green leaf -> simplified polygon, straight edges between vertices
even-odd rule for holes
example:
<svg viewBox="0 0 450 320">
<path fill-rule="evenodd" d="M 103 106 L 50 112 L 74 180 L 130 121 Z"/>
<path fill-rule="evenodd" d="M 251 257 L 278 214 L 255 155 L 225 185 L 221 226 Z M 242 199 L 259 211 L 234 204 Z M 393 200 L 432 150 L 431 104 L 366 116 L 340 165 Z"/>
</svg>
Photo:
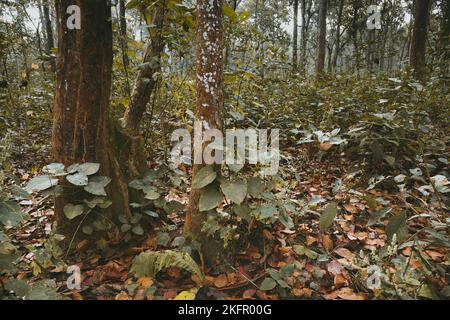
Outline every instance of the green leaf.
<svg viewBox="0 0 450 320">
<path fill-rule="evenodd" d="M 84 187 L 84 190 L 89 193 L 94 195 L 101 196 L 107 196 L 105 189 L 103 184 L 96 182 L 89 182 L 87 186 Z"/>
<path fill-rule="evenodd" d="M 69 203 L 64 206 L 63 211 L 66 217 L 70 220 L 71 220 L 83 214 L 85 207 L 82 205 L 74 205 Z"/>
<path fill-rule="evenodd" d="M 44 175 L 42 176 L 38 176 L 30 180 L 25 188 L 26 191 L 30 193 L 35 192 L 36 192 L 48 189 L 58 184 L 58 179 L 50 177 L 49 175 Z"/>
<path fill-rule="evenodd" d="M 83 233 L 87 234 L 88 235 L 92 235 L 93 231 L 94 233 L 94 228 L 92 226 L 88 225 L 84 226 L 82 228 Z"/>
<path fill-rule="evenodd" d="M 221 184 L 221 188 L 225 196 L 235 203 L 237 204 L 241 204 L 244 200 L 247 194 L 247 182 L 243 180 L 238 181 L 234 182 L 225 181 Z"/>
<path fill-rule="evenodd" d="M 402 211 L 402 212 L 391 217 L 387 226 L 386 227 L 386 232 L 389 241 L 392 241 L 394 234 L 397 234 L 397 240 L 401 242 L 401 241 L 405 240 L 408 236 L 408 231 L 406 225 L 407 216 L 406 215 L 406 211 Z"/>
<path fill-rule="evenodd" d="M 311 259 L 315 259 L 318 257 L 318 253 L 315 252 L 309 249 L 302 245 L 294 245 L 293 248 L 294 252 L 300 256 L 306 256 Z"/>
<path fill-rule="evenodd" d="M 191 257 L 188 253 L 168 250 L 166 251 L 152 252 L 150 251 L 139 254 L 134 260 L 130 272 L 134 274 L 137 278 L 144 277 L 149 277 L 154 278 L 157 274 L 157 273 L 166 268 L 175 267 L 183 269 L 197 276 L 201 279 L 204 279 L 204 276 L 196 262 Z"/>
<path fill-rule="evenodd" d="M 200 197 L 199 204 L 199 210 L 202 211 L 207 211 L 211 210 L 215 208 L 222 203 L 223 199 L 223 197 L 222 193 L 218 191 L 217 187 L 212 185 L 205 188 Z"/>
<path fill-rule="evenodd" d="M 132 232 L 137 235 L 140 236 L 144 235 L 144 231 L 141 225 L 137 225 L 132 228 Z"/>
<path fill-rule="evenodd" d="M 223 7 L 223 9 L 224 15 L 228 17 L 232 22 L 236 22 L 238 17 L 237 16 L 237 15 L 233 8 L 231 8 L 228 4 L 224 4 Z"/>
<path fill-rule="evenodd" d="M 275 288 L 277 284 L 277 283 L 274 279 L 270 278 L 265 278 L 261 284 L 260 289 L 260 290 L 265 291 L 269 291 Z"/>
<path fill-rule="evenodd" d="M 394 167 L 396 161 L 395 157 L 387 155 L 384 158 L 385 161 L 392 167 Z"/>
<path fill-rule="evenodd" d="M 12 185 L 10 188 L 11 193 L 16 197 L 20 199 L 31 199 L 30 195 L 27 191 L 16 185 Z"/>
<path fill-rule="evenodd" d="M 275 207 L 271 206 L 263 206 L 260 210 L 260 211 L 262 218 L 266 219 L 267 218 L 271 218 L 276 214 L 278 210 Z"/>
<path fill-rule="evenodd" d="M 145 196 L 145 199 L 152 200 L 156 200 L 160 198 L 160 194 L 155 190 L 151 190 L 147 192 Z"/>
<path fill-rule="evenodd" d="M 213 166 L 205 166 L 196 174 L 193 180 L 192 187 L 192 188 L 196 189 L 200 189 L 205 187 L 210 184 L 216 179 L 217 175 L 216 170 L 215 172 Z"/>
<path fill-rule="evenodd" d="M 158 232 L 157 235 L 157 244 L 163 246 L 167 246 L 170 240 L 170 236 L 169 233 L 165 232 Z"/>
<path fill-rule="evenodd" d="M 321 215 L 320 218 L 319 224 L 320 228 L 323 232 L 328 230 L 331 226 L 333 222 L 336 217 L 338 209 L 337 207 L 337 203 L 333 202 L 327 205 L 327 206 Z"/>
<path fill-rule="evenodd" d="M 64 170 L 65 166 L 63 164 L 59 163 L 52 163 L 43 167 L 43 172 L 46 173 L 47 173 L 53 176 L 58 176 L 65 175 L 65 171 Z"/>
<path fill-rule="evenodd" d="M 66 178 L 70 183 L 76 186 L 84 186 L 88 185 L 88 176 L 82 173 L 76 173 L 72 175 L 68 175 Z"/>
<path fill-rule="evenodd" d="M 85 164 L 81 164 L 78 168 L 78 172 L 88 176 L 95 174 L 99 171 L 100 165 L 99 163 L 83 163 Z"/>
<path fill-rule="evenodd" d="M 12 201 L 6 201 L 4 202 L 0 202 L 0 222 L 6 227 L 14 227 L 16 226 L 25 219 L 29 217 L 28 214 L 24 213 L 21 208 L 16 202 Z"/>
<path fill-rule="evenodd" d="M 260 178 L 256 177 L 252 177 L 248 179 L 248 191 L 251 196 L 256 197 L 260 195 L 264 192 L 265 188 L 265 186 L 263 182 Z"/>
</svg>

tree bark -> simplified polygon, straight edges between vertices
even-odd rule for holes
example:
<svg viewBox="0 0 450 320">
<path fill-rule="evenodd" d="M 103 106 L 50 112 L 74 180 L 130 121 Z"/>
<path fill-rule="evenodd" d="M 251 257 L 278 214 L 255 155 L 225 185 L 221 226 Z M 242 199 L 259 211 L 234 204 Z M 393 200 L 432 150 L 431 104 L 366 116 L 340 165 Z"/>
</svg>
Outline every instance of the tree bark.
<svg viewBox="0 0 450 320">
<path fill-rule="evenodd" d="M 150 36 L 144 56 L 143 65 L 138 74 L 132 91 L 130 103 L 124 115 L 124 126 L 132 135 L 138 135 L 142 117 L 145 111 L 151 95 L 156 85 L 157 81 L 154 77 L 155 74 L 160 71 L 161 65 L 161 54 L 164 47 L 163 37 L 162 33 L 166 3 L 164 1 L 154 6 L 152 16 L 152 23 L 155 27 L 150 32 Z"/>
<path fill-rule="evenodd" d="M 293 46 L 292 59 L 293 71 L 296 72 L 298 68 L 298 9 L 299 5 L 298 0 L 294 0 L 293 6 L 294 12 L 294 18 L 293 37 Z"/>
<path fill-rule="evenodd" d="M 51 72 L 55 72 L 56 70 L 56 62 L 55 58 L 52 54 L 52 49 L 55 47 L 54 42 L 53 30 L 51 21 L 50 16 L 50 9 L 48 0 L 42 0 L 43 13 L 44 23 L 45 21 L 46 41 L 46 52 L 49 57 L 50 61 Z"/>
<path fill-rule="evenodd" d="M 336 35 L 335 49 L 334 54 L 332 60 L 332 68 L 333 72 L 336 72 L 337 62 L 340 51 L 340 41 L 341 31 L 342 17 L 344 4 L 344 0 L 340 0 L 339 5 L 337 20 Z"/>
<path fill-rule="evenodd" d="M 224 39 L 223 14 L 222 10 L 223 0 L 197 0 L 197 24 L 196 73 L 196 120 L 202 122 L 202 126 L 208 127 L 214 129 L 222 130 L 222 122 L 221 115 L 224 103 L 224 73 L 223 69 L 224 59 L 223 55 Z M 206 219 L 206 212 L 199 212 L 199 201 L 203 190 L 192 189 L 190 195 L 189 203 L 186 214 L 185 225 L 185 232 L 190 238 L 206 245 L 206 237 L 202 231 L 202 227 Z M 192 176 L 194 181 L 197 174 L 206 164 L 194 164 Z M 202 151 L 207 146 L 203 145 Z"/>
<path fill-rule="evenodd" d="M 125 0 L 119 0 L 119 13 L 120 17 L 119 21 L 120 37 L 120 42 L 122 54 L 122 60 L 125 77 L 125 89 L 127 96 L 130 96 L 131 90 L 129 80 L 129 72 L 128 74 L 129 66 L 128 48 L 127 39 L 127 30 L 126 11 Z"/>
<path fill-rule="evenodd" d="M 321 0 L 319 10 L 319 19 L 318 23 L 319 27 L 318 44 L 317 56 L 316 61 L 316 73 L 318 76 L 322 74 L 324 70 L 325 63 L 326 45 L 326 24 L 327 10 L 328 0 Z"/>
<path fill-rule="evenodd" d="M 100 164 L 100 175 L 111 177 L 112 181 L 108 187 L 107 192 L 113 204 L 105 213 L 111 216 L 122 214 L 129 214 L 128 193 L 127 184 L 120 169 L 115 147 L 109 115 L 109 105 L 112 71 L 112 38 L 111 9 L 107 0 L 56 0 L 58 43 L 56 91 L 53 112 L 53 134 L 52 139 L 54 156 L 55 160 L 67 166 L 76 163 L 95 162 Z M 57 197 L 55 205 L 55 211 L 61 234 L 73 236 L 74 228 L 81 222 L 77 219 L 68 221 L 63 212 L 65 204 L 82 200 L 87 195 L 81 194 L 74 194 L 73 188 L 68 188 L 67 182 L 62 182 L 63 191 L 62 195 Z M 78 5 L 81 10 L 81 29 L 69 30 L 66 23 L 67 16 L 66 11 L 69 5 Z"/>
<path fill-rule="evenodd" d="M 413 70 L 414 68 L 414 73 L 417 78 L 422 78 L 424 73 L 426 64 L 425 60 L 426 50 L 427 32 L 429 20 L 429 15 L 431 4 L 431 0 L 415 0 L 414 13 L 414 22 L 412 38 L 411 42 L 410 59 L 410 65 Z"/>
</svg>

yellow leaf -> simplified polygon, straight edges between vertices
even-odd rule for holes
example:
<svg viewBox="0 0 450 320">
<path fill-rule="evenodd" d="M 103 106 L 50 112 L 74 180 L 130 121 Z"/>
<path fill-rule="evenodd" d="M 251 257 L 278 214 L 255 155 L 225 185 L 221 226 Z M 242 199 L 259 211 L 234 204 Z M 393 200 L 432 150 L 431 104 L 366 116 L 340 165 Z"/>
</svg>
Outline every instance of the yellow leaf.
<svg viewBox="0 0 450 320">
<path fill-rule="evenodd" d="M 195 300 L 196 292 L 183 291 L 177 295 L 174 299 L 175 300 Z M 196 289 L 195 291 L 197 291 Z"/>
</svg>

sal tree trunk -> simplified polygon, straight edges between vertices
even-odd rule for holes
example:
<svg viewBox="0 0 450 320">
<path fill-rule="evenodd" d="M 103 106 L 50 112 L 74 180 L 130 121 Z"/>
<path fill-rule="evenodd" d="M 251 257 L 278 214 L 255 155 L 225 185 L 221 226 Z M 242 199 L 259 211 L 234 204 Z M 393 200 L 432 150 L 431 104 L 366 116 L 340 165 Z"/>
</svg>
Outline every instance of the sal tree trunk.
<svg viewBox="0 0 450 320">
<path fill-rule="evenodd" d="M 52 25 L 50 17 L 50 9 L 48 0 L 43 0 L 42 2 L 43 12 L 43 16 L 45 24 L 46 38 L 46 52 L 49 57 L 50 61 L 51 72 L 55 72 L 56 70 L 56 61 L 51 52 L 54 47 L 54 41 Z"/>
<path fill-rule="evenodd" d="M 319 27 L 318 44 L 317 56 L 316 61 L 316 73 L 318 76 L 322 74 L 324 70 L 325 63 L 326 43 L 326 27 L 327 5 L 327 0 L 321 0 L 319 10 L 319 19 L 318 23 Z"/>
<path fill-rule="evenodd" d="M 425 60 L 426 50 L 427 32 L 429 20 L 429 15 L 431 3 L 431 0 L 415 0 L 414 13 L 414 22 L 410 53 L 410 65 L 413 70 L 414 68 L 414 73 L 417 78 L 422 78 L 424 73 L 426 64 Z"/>
<path fill-rule="evenodd" d="M 111 177 L 112 181 L 106 190 L 113 204 L 105 213 L 111 216 L 121 214 L 129 214 L 127 185 L 122 175 L 116 153 L 109 114 L 109 105 L 112 69 L 112 37 L 111 10 L 108 0 L 57 0 L 56 4 L 58 40 L 57 75 L 56 90 L 53 111 L 53 135 L 52 139 L 54 156 L 55 160 L 67 166 L 76 163 L 94 162 L 100 164 L 100 175 Z M 60 231 L 66 235 L 72 236 L 80 221 L 76 219 L 69 221 L 64 217 L 63 208 L 68 203 L 75 203 L 87 195 L 74 194 L 73 185 L 70 189 L 66 182 L 63 186 L 63 194 L 56 199 L 55 210 Z M 68 16 L 65 11 L 69 5 L 78 5 L 81 10 L 81 29 L 68 30 L 66 20 Z"/>
<path fill-rule="evenodd" d="M 224 59 L 223 55 L 224 41 L 223 14 L 222 10 L 223 0 L 197 0 L 197 18 L 198 20 L 196 58 L 196 121 L 202 121 L 202 126 L 212 129 L 217 129 L 222 130 L 222 121 L 221 117 L 224 101 L 224 77 L 223 72 Z M 199 202 L 203 189 L 192 189 L 190 195 L 189 203 L 186 214 L 185 227 L 185 232 L 190 238 L 202 243 L 202 251 L 206 259 L 210 260 L 204 246 L 207 242 L 206 237 L 201 230 L 203 225 L 206 220 L 206 212 L 199 211 Z M 193 168 L 193 180 L 204 165 L 205 164 L 195 164 Z M 204 144 L 201 151 L 205 148 Z"/>
<path fill-rule="evenodd" d="M 337 66 L 337 61 L 339 56 L 341 44 L 340 43 L 341 31 L 342 17 L 344 4 L 344 0 L 340 0 L 339 5 L 337 20 L 336 35 L 335 51 L 332 60 L 332 68 L 333 72 L 336 72 Z"/>
<path fill-rule="evenodd" d="M 294 15 L 293 40 L 293 50 L 292 55 L 293 53 L 292 61 L 293 67 L 293 71 L 296 72 L 298 68 L 298 18 L 299 0 L 294 0 L 293 7 L 294 11 Z"/>
<path fill-rule="evenodd" d="M 155 4 L 152 15 L 152 23 L 155 27 L 150 29 L 150 38 L 144 55 L 143 66 L 140 70 L 136 78 L 134 87 L 131 96 L 130 104 L 124 115 L 124 126 L 132 135 L 138 135 L 139 129 L 143 115 L 152 93 L 156 85 L 157 81 L 154 77 L 155 74 L 160 71 L 161 65 L 161 54 L 164 47 L 162 32 L 164 21 L 165 5 L 166 7 L 165 1 L 160 1 Z"/>
</svg>

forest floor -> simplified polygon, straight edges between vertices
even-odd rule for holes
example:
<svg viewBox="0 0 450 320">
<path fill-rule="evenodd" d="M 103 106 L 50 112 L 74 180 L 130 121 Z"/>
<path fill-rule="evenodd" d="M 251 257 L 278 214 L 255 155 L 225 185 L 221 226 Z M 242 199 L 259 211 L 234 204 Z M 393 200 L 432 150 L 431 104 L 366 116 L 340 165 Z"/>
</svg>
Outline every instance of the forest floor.
<svg viewBox="0 0 450 320">
<path fill-rule="evenodd" d="M 47 281 L 49 286 L 58 289 L 58 297 L 80 300 L 84 299 L 115 300 L 190 299 L 350 299 L 354 300 L 400 298 L 449 298 L 449 255 L 447 193 L 448 180 L 440 173 L 448 171 L 448 136 L 440 156 L 428 154 L 429 161 L 433 163 L 434 177 L 418 168 L 396 169 L 385 175 L 373 175 L 368 179 L 361 158 L 355 159 L 351 153 L 326 144 L 299 144 L 288 138 L 282 141 L 280 178 L 274 183 L 272 191 L 275 197 L 289 200 L 293 208 L 289 210 L 291 222 L 264 223 L 260 227 L 248 226 L 248 234 L 257 233 L 261 242 L 246 241 L 244 246 L 233 248 L 233 254 L 222 266 L 204 270 L 205 281 L 179 268 L 167 268 L 154 277 L 137 277 L 130 272 L 134 258 L 144 251 L 179 250 L 179 238 L 183 235 L 183 210 L 169 214 L 162 219 L 145 217 L 147 226 L 145 235 L 134 237 L 125 246 L 120 239 L 106 243 L 101 239 L 94 244 L 101 250 L 91 250 L 92 244 L 87 239 L 79 242 L 71 252 L 59 252 L 53 245 L 52 225 L 54 221 L 53 200 L 51 196 L 34 195 L 28 199 L 20 199 L 16 201 L 30 217 L 18 226 L 9 230 L 9 237 L 21 254 L 15 279 L 31 283 Z M 24 122 L 21 130 L 9 130 L 10 148 L 10 171 L 22 185 L 39 173 L 49 158 L 49 132 L 42 134 L 41 126 L 50 124 L 48 120 L 37 127 Z M 190 168 L 180 167 L 184 187 L 168 186 L 165 197 L 186 204 L 188 199 Z M 67 276 L 66 267 L 75 264 L 81 269 L 81 290 L 69 290 L 66 286 Z M 328 214 L 333 216 L 329 227 L 323 230 L 322 217 Z M 162 162 L 153 160 L 148 166 L 155 169 Z M 32 112 L 26 116 L 34 121 L 38 120 Z M 331 202 L 338 205 L 333 215 Z M 282 116 L 290 112 L 281 111 Z"/>
</svg>

